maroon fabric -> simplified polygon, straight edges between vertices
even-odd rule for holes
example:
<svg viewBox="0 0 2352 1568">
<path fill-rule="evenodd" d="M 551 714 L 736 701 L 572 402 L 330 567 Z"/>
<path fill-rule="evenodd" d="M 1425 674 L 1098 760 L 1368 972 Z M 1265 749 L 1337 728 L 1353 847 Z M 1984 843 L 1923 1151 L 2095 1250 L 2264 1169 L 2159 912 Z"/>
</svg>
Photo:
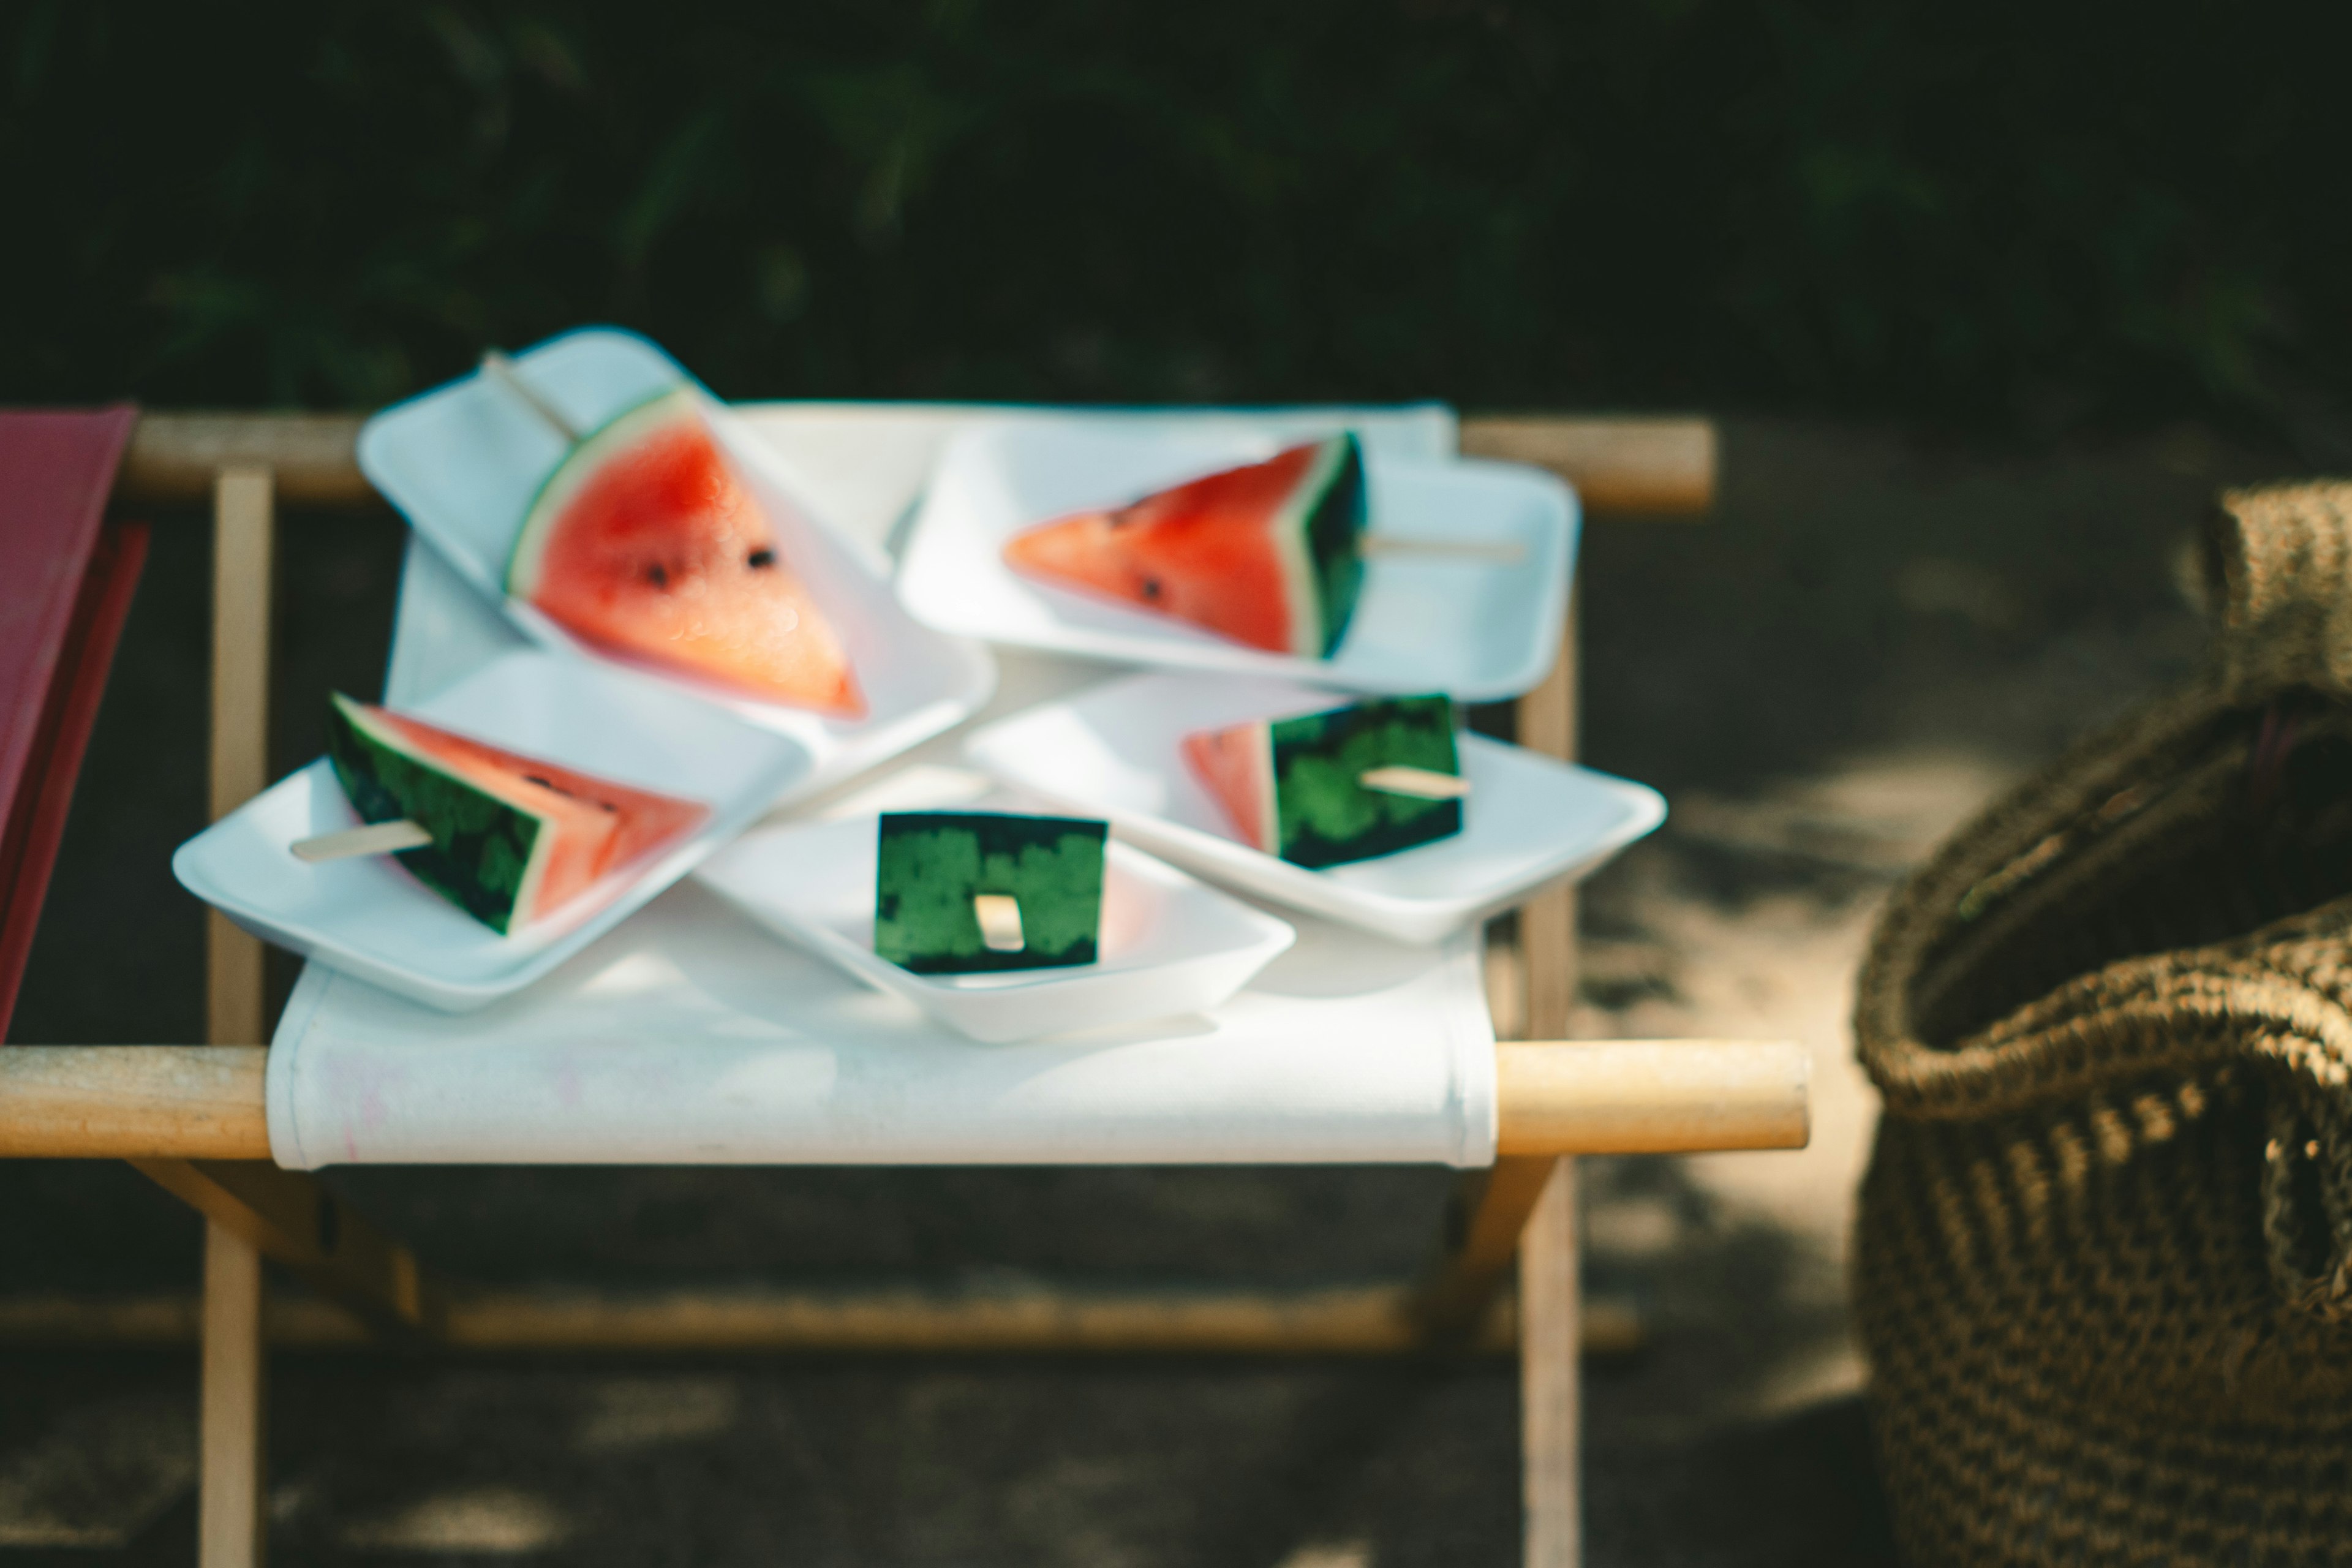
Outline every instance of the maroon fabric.
<svg viewBox="0 0 2352 1568">
<path fill-rule="evenodd" d="M 145 551 L 144 530 L 116 530 L 100 545 L 105 503 L 137 413 L 128 405 L 92 412 L 0 412 L 0 1037 L 4 1037 L 78 769 L 113 650 Z"/>
</svg>

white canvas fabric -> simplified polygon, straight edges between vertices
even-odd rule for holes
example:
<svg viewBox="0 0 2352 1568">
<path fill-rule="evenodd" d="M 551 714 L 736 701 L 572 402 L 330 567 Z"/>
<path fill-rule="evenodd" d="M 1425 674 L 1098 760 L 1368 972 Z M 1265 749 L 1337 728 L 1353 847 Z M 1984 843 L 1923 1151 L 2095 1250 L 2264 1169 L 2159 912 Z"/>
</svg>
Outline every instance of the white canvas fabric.
<svg viewBox="0 0 2352 1568">
<path fill-rule="evenodd" d="M 292 1169 L 340 1163 L 1492 1163 L 1496 1120 L 1493 1037 L 1473 937 L 1437 949 L 1403 947 L 1304 918 L 1297 944 L 1212 1016 L 1171 1020 L 1087 1037 L 983 1046 L 929 1021 L 909 1002 L 866 988 L 824 961 L 782 943 L 696 883 L 681 884 L 538 985 L 477 1013 L 451 1017 L 314 964 L 298 984 L 269 1056 L 268 1107 L 274 1157 Z"/>
</svg>

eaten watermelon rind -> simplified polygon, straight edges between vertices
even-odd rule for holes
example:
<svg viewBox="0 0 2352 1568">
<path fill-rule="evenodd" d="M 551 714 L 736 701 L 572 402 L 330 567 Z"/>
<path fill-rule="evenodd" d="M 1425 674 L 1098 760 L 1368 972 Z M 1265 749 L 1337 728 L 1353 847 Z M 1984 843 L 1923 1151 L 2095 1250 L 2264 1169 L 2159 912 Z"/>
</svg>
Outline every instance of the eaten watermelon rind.
<svg viewBox="0 0 2352 1568">
<path fill-rule="evenodd" d="M 541 482 L 528 509 L 508 561 L 505 589 L 510 597 L 529 602 L 539 587 L 546 548 L 564 510 L 579 490 L 594 479 L 606 459 L 629 449 L 651 431 L 679 420 L 702 417 L 701 396 L 691 384 L 680 384 L 655 395 L 620 413 L 583 438 Z"/>
<path fill-rule="evenodd" d="M 544 818 L 457 779 L 426 757 L 382 714 L 336 693 L 329 731 L 329 760 L 350 801 L 365 823 L 408 819 L 433 835 L 433 843 L 396 853 L 400 862 L 425 886 L 501 934 L 509 934 L 535 910 L 552 838 Z"/>
</svg>

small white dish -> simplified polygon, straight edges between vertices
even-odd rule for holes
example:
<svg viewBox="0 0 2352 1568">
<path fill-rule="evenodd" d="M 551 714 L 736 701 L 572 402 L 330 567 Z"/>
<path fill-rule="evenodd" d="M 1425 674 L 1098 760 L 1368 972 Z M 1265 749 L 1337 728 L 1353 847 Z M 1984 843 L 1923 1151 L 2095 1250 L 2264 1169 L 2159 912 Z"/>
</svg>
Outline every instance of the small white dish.
<svg viewBox="0 0 2352 1568">
<path fill-rule="evenodd" d="M 1574 493 L 1544 470 L 1499 462 L 1411 460 L 1367 450 L 1371 534 L 1393 539 L 1517 546 L 1517 561 L 1406 553 L 1369 555 L 1362 594 L 1337 653 L 1328 660 L 1263 652 L 1186 624 L 1024 579 L 1003 563 L 1003 546 L 1021 530 L 1079 510 L 1118 504 L 1193 476 L 1271 456 L 1281 445 L 1270 436 L 1236 432 L 1176 435 L 1076 422 L 989 425 L 960 436 L 944 450 L 900 563 L 898 591 L 917 617 L 944 631 L 1100 658 L 1291 679 L 1372 693 L 1444 691 L 1465 701 L 1512 698 L 1539 684 L 1557 658 L 1579 526 Z"/>
<path fill-rule="evenodd" d="M 179 847 L 172 864 L 181 884 L 259 937 L 444 1011 L 467 1012 L 532 982 L 672 884 L 750 824 L 811 769 L 810 753 L 797 740 L 744 723 L 712 705 L 678 701 L 667 683 L 635 673 L 528 649 L 507 654 L 415 708 L 417 716 L 446 728 L 619 782 L 705 803 L 712 814 L 700 831 L 660 856 L 614 873 L 545 920 L 503 937 L 425 888 L 389 856 L 308 864 L 290 854 L 293 842 L 354 826 L 359 820 L 325 758 L 283 780 Z"/>
<path fill-rule="evenodd" d="M 1285 681 L 1153 673 L 1118 679 L 976 730 L 965 739 L 966 759 L 997 778 L 1064 806 L 1108 819 L 1119 836 L 1182 867 L 1248 892 L 1403 942 L 1426 944 L 1524 901 L 1550 883 L 1589 872 L 1664 822 L 1665 801 L 1653 789 L 1472 734 L 1458 738 L 1462 773 L 1472 785 L 1461 834 L 1391 855 L 1313 871 L 1245 845 L 1180 755 L 1181 741 L 1192 731 L 1334 707 L 1334 694 Z"/>
<path fill-rule="evenodd" d="M 919 975 L 878 956 L 872 948 L 878 815 L 868 811 L 838 819 L 772 826 L 750 833 L 702 867 L 698 878 L 755 920 L 877 989 L 908 999 L 939 1021 L 978 1041 L 999 1043 L 1122 1026 L 1208 1011 L 1230 998 L 1297 939 L 1292 927 L 1115 839 L 1107 846 L 1098 961 L 1094 964 L 964 975 Z M 1020 810 L 1018 802 L 984 797 L 955 810 Z"/>
<path fill-rule="evenodd" d="M 362 470 L 464 581 L 541 646 L 611 667 L 636 669 L 800 742 L 813 763 L 791 791 L 795 801 L 875 765 L 969 717 L 992 691 L 995 667 L 983 647 L 923 626 L 903 609 L 891 587 L 887 558 L 818 522 L 788 464 L 721 404 L 707 398 L 710 426 L 773 523 L 785 555 L 839 631 L 869 709 L 855 722 L 742 697 L 688 675 L 618 660 L 583 643 L 530 606 L 507 598 L 504 584 L 510 548 L 539 487 L 566 455 L 566 443 L 511 393 L 471 374 L 375 415 L 362 430 L 357 454 Z M 579 429 L 592 429 L 646 398 L 692 378 L 659 348 L 634 333 L 601 328 L 567 332 L 515 357 L 518 374 Z"/>
</svg>

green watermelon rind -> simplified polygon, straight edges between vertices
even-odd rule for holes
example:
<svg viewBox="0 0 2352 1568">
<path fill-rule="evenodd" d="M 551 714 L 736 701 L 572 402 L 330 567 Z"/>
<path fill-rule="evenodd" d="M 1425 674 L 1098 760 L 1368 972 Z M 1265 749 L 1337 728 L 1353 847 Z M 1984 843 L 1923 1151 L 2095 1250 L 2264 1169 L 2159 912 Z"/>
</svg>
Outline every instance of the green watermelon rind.
<svg viewBox="0 0 2352 1568">
<path fill-rule="evenodd" d="M 396 853 L 396 858 L 427 888 L 504 936 L 534 912 L 552 841 L 545 819 L 455 777 L 362 706 L 337 692 L 329 730 L 329 758 L 352 806 L 366 823 L 410 819 L 433 836 L 434 843 Z"/>
<path fill-rule="evenodd" d="M 1108 825 L 1097 820 L 982 813 L 885 813 L 878 823 L 874 944 L 877 955 L 915 973 L 990 973 L 1096 963 Z M 985 892 L 1012 895 L 1020 902 L 1025 947 L 1016 953 L 990 950 L 982 938 L 971 899 Z"/>
<path fill-rule="evenodd" d="M 1323 658 L 1331 658 L 1344 637 L 1360 595 L 1364 569 L 1361 540 L 1368 525 L 1368 487 L 1360 442 L 1350 431 L 1328 444 L 1319 462 L 1315 498 L 1302 525 L 1317 592 L 1321 646 L 1312 651 Z"/>
<path fill-rule="evenodd" d="M 1411 766 L 1455 776 L 1460 773 L 1452 702 L 1443 695 L 1382 699 L 1271 723 L 1268 736 L 1278 822 L 1278 856 L 1310 869 L 1377 858 L 1455 835 L 1463 828 L 1463 805 L 1460 800 L 1431 800 L 1367 789 L 1356 782 L 1362 772 L 1386 765 Z"/>
<path fill-rule="evenodd" d="M 702 419 L 701 396 L 693 385 L 682 384 L 656 394 L 625 410 L 583 438 L 538 486 L 509 555 L 505 574 L 506 592 L 512 598 L 530 603 L 537 590 L 542 563 L 556 524 L 582 486 L 595 476 L 609 458 L 642 440 L 647 433 L 682 418 Z"/>
<path fill-rule="evenodd" d="M 1351 432 L 1317 442 L 1312 461 L 1267 522 L 1267 540 L 1276 556 L 1288 619 L 1290 651 L 1296 658 L 1328 658 L 1340 644 L 1355 605 L 1362 576 L 1360 538 L 1367 522 L 1367 501 L 1360 445 Z"/>
</svg>

